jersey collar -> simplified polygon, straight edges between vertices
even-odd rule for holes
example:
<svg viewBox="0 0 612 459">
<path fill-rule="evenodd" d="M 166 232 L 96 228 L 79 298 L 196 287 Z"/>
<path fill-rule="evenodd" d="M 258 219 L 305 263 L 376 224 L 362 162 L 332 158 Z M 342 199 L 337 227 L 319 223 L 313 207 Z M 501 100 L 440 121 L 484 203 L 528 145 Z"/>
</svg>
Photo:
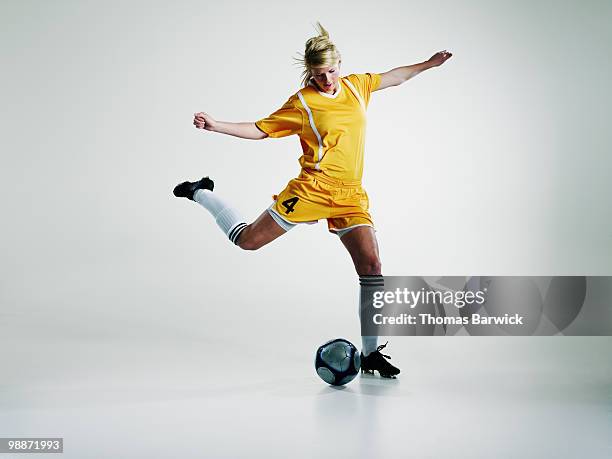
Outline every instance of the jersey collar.
<svg viewBox="0 0 612 459">
<path fill-rule="evenodd" d="M 319 94 L 325 97 L 332 99 L 334 99 L 338 97 L 342 90 L 342 84 L 341 82 L 342 78 L 338 78 L 338 89 L 335 94 L 329 94 L 325 92 L 320 91 L 316 85 L 317 84 L 314 84 L 312 80 L 309 83 Z"/>
</svg>

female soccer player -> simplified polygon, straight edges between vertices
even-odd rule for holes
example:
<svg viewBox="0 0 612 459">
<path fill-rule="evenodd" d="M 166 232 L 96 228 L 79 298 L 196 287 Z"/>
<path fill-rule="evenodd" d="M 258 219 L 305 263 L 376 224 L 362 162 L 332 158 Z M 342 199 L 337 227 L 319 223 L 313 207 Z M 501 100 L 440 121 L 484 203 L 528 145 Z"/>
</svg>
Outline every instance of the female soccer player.
<svg viewBox="0 0 612 459">
<path fill-rule="evenodd" d="M 193 125 L 197 128 L 247 139 L 277 138 L 295 134 L 299 136 L 302 149 L 300 176 L 290 181 L 268 208 L 252 224 L 247 224 L 226 202 L 213 192 L 214 183 L 207 176 L 195 182 L 186 181 L 174 187 L 174 195 L 198 202 L 213 215 L 218 225 L 234 244 L 245 250 L 256 250 L 276 239 L 298 224 L 326 219 L 329 231 L 338 235 L 353 260 L 362 288 L 382 286 L 381 262 L 367 195 L 361 184 L 364 154 L 366 111 L 372 92 L 399 85 L 423 71 L 442 64 L 453 55 L 446 51 L 438 52 L 425 62 L 396 68 L 381 74 L 374 73 L 356 74 L 340 77 L 341 56 L 326 30 L 317 22 L 319 35 L 307 40 L 302 61 L 303 69 L 303 88 L 290 97 L 282 107 L 271 115 L 256 122 L 222 122 L 203 112 L 195 113 Z M 389 357 L 379 352 L 387 345 L 377 346 L 377 337 L 366 336 L 362 339 L 361 370 L 373 374 L 375 369 L 382 377 L 393 378 L 401 371 L 386 361 Z"/>
</svg>

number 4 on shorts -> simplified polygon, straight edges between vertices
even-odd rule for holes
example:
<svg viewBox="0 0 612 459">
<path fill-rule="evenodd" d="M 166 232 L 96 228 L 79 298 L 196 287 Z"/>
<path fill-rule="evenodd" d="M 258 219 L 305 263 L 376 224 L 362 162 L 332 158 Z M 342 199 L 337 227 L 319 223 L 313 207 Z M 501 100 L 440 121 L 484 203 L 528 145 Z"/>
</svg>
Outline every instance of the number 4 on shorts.
<svg viewBox="0 0 612 459">
<path fill-rule="evenodd" d="M 291 198 L 286 200 L 281 203 L 285 208 L 285 214 L 288 214 L 294 211 L 294 208 L 299 199 L 298 197 L 293 197 Z"/>
</svg>

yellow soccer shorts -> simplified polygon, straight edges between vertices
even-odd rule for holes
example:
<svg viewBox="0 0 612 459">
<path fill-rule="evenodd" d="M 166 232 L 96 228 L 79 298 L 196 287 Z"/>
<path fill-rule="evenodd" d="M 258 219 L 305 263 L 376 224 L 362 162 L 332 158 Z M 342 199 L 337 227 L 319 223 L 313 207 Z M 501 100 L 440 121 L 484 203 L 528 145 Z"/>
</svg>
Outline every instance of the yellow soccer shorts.
<svg viewBox="0 0 612 459">
<path fill-rule="evenodd" d="M 323 175 L 302 170 L 299 177 L 291 180 L 282 192 L 278 195 L 273 197 L 275 201 L 268 210 L 270 214 L 280 226 L 287 230 L 299 223 L 315 223 L 321 219 L 326 219 L 329 231 L 342 236 L 354 228 L 360 226 L 373 226 L 372 218 L 369 212 L 369 197 L 359 182 L 340 181 Z"/>
</svg>

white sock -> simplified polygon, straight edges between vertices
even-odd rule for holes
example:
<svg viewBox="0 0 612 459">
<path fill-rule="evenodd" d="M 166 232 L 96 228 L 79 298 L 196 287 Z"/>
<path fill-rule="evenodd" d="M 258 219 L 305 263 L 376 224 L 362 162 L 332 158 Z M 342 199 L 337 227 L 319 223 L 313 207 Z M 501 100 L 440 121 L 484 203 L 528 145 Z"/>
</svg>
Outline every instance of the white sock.
<svg viewBox="0 0 612 459">
<path fill-rule="evenodd" d="M 374 290 L 379 290 L 384 288 L 384 280 L 383 276 L 359 276 L 360 286 L 359 316 L 361 321 L 361 312 L 362 302 L 361 295 L 363 295 L 367 298 L 372 298 L 371 292 Z M 377 350 L 378 336 L 362 336 L 362 352 L 364 357 Z"/>
<path fill-rule="evenodd" d="M 376 351 L 378 343 L 378 336 L 362 336 L 362 352 L 364 356 L 368 356 L 372 352 Z"/>
<path fill-rule="evenodd" d="M 193 196 L 194 201 L 197 202 L 210 212 L 215 219 L 217 224 L 232 242 L 236 244 L 241 233 L 247 225 L 234 209 L 229 206 L 216 194 L 209 190 L 203 189 L 197 189 Z"/>
</svg>

